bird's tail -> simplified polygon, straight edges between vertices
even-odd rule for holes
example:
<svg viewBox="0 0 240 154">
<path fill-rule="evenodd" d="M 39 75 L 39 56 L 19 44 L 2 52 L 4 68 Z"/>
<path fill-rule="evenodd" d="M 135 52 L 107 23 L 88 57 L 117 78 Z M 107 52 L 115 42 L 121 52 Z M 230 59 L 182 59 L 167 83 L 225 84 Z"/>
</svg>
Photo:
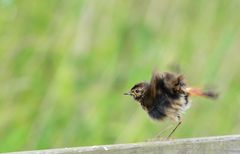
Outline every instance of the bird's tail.
<svg viewBox="0 0 240 154">
<path fill-rule="evenodd" d="M 186 88 L 186 89 L 190 96 L 200 96 L 209 98 L 214 99 L 218 98 L 218 93 L 212 90 L 206 90 L 190 87 Z"/>
</svg>

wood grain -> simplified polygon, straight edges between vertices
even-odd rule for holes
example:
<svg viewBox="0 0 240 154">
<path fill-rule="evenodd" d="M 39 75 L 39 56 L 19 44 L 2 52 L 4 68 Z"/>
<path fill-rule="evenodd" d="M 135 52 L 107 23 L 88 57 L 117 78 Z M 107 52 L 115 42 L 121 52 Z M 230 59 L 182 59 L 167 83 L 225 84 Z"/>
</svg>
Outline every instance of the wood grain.
<svg viewBox="0 0 240 154">
<path fill-rule="evenodd" d="M 82 147 L 64 148 L 60 149 L 38 150 L 34 151 L 14 152 L 10 154 L 46 154 L 50 153 L 59 154 L 77 154 L 81 153 L 88 154 L 147 154 L 155 154 L 162 153 L 166 154 L 173 153 L 183 154 L 194 153 L 199 153 L 203 154 L 208 153 L 215 153 L 219 154 L 224 153 L 240 153 L 240 135 L 231 135 L 229 136 L 207 137 L 203 138 L 199 138 L 179 139 L 168 141 L 160 141 L 148 142 L 138 143 L 124 144 L 106 145 L 94 146 Z"/>
</svg>

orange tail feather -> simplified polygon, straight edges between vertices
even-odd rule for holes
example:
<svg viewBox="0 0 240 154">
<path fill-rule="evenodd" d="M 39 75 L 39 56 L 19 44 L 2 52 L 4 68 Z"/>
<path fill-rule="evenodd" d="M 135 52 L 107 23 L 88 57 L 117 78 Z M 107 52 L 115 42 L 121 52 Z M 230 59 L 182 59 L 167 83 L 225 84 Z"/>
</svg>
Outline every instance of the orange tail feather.
<svg viewBox="0 0 240 154">
<path fill-rule="evenodd" d="M 189 87 L 185 89 L 187 90 L 187 91 L 190 95 L 191 96 L 200 96 L 209 98 L 216 99 L 218 97 L 218 93 L 217 93 L 214 91 L 208 90 L 204 90 L 196 88 Z"/>
</svg>

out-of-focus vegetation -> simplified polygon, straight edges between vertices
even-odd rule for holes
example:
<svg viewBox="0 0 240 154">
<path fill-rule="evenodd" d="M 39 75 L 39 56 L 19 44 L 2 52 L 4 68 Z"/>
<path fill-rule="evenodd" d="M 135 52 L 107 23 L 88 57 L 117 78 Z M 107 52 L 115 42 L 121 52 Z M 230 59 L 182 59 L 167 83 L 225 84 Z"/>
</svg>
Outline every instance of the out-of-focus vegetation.
<svg viewBox="0 0 240 154">
<path fill-rule="evenodd" d="M 161 71 L 171 71 L 171 65 L 179 65 L 183 74 L 187 77 L 188 83 L 197 86 L 213 86 L 222 94 L 217 101 L 212 101 L 201 98 L 193 98 L 192 108 L 185 115 L 181 127 L 175 132 L 174 137 L 178 138 L 234 134 L 240 133 L 240 94 L 240 16 L 239 12 L 240 0 L 202 0 L 198 1 L 184 0 L 180 1 L 154 0 L 117 0 L 113 1 L 105 0 L 98 1 L 90 0 L 73 0 L 69 1 L 57 0 L 48 1 L 16 0 L 0 0 L 0 152 L 9 151 L 89 145 L 133 142 L 144 141 L 152 138 L 165 127 L 173 122 L 167 121 L 161 123 L 152 121 L 136 102 L 130 98 L 122 95 L 136 82 L 150 79 L 152 70 L 156 68 Z"/>
</svg>

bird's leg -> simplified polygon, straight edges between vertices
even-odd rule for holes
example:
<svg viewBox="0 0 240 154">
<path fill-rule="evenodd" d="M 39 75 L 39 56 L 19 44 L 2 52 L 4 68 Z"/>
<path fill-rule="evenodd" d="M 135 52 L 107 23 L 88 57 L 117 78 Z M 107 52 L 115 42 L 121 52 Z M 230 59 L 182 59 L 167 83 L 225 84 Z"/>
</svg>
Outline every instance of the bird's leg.
<svg viewBox="0 0 240 154">
<path fill-rule="evenodd" d="M 180 116 L 178 116 L 178 119 L 179 121 L 177 125 L 168 136 L 167 138 L 168 140 L 175 131 L 178 127 L 180 124 L 181 126 L 182 121 Z"/>
<path fill-rule="evenodd" d="M 180 121 L 177 125 L 168 136 L 167 138 L 168 140 L 175 131 L 182 122 Z"/>
<path fill-rule="evenodd" d="M 172 123 L 171 125 L 170 125 L 162 130 L 157 134 L 155 138 L 158 139 L 159 139 L 161 135 L 169 129 L 173 127 Z"/>
</svg>

